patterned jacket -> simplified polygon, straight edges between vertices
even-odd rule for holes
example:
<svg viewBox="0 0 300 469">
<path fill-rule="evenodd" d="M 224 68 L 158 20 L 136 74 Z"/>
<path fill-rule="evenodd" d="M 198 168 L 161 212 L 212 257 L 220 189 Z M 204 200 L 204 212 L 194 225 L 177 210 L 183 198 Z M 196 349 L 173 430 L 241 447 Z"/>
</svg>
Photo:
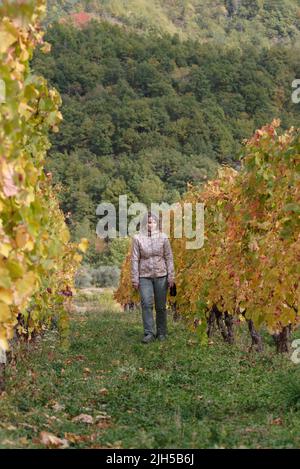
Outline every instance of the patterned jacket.
<svg viewBox="0 0 300 469">
<path fill-rule="evenodd" d="M 175 281 L 175 274 L 172 249 L 168 237 L 165 233 L 155 230 L 149 236 L 142 232 L 134 235 L 133 239 L 131 255 L 131 279 L 133 284 L 139 284 L 139 277 L 158 277 L 167 275 L 169 281 Z"/>
</svg>

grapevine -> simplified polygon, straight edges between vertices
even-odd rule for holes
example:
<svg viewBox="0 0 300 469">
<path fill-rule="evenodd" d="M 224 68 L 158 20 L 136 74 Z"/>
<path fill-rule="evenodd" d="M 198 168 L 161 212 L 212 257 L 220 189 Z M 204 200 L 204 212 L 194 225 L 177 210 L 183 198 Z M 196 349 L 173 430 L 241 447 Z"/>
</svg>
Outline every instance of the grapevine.
<svg viewBox="0 0 300 469">
<path fill-rule="evenodd" d="M 43 330 L 55 318 L 63 330 L 67 328 L 67 312 L 74 284 L 73 279 L 76 269 L 82 258 L 81 252 L 87 250 L 87 240 L 83 239 L 79 244 L 70 242 L 70 235 L 52 185 L 51 174 L 45 174 L 44 167 L 46 153 L 50 146 L 48 135 L 49 131 L 57 132 L 62 118 L 59 108 L 61 104 L 61 97 L 55 89 L 49 88 L 45 79 L 32 73 L 28 64 L 37 45 L 45 52 L 50 51 L 50 45 L 44 42 L 40 22 L 46 11 L 45 0 L 10 1 L 4 0 L 0 7 L 0 77 L 5 86 L 5 95 L 0 104 L 0 300 L 0 351 L 8 351 L 10 340 L 16 335 L 26 335 L 29 339 L 33 333 Z"/>
<path fill-rule="evenodd" d="M 202 342 L 207 342 L 206 332 L 210 338 L 215 320 L 226 342 L 233 343 L 233 322 L 247 319 L 254 346 L 262 347 L 258 331 L 263 328 L 275 337 L 278 351 L 287 351 L 286 341 L 291 331 L 299 326 L 300 272 L 300 150 L 299 130 L 292 128 L 282 134 L 278 134 L 279 120 L 275 119 L 272 123 L 256 131 L 253 137 L 247 141 L 241 158 L 242 167 L 240 171 L 224 166 L 219 169 L 218 177 L 202 187 L 190 185 L 180 204 L 204 202 L 204 246 L 198 250 L 186 249 L 186 238 L 171 238 L 175 264 L 177 292 L 176 304 L 177 310 L 190 326 L 198 331 Z M 122 296 L 122 291 L 129 283 L 128 268 L 123 274 L 118 296 Z"/>
</svg>

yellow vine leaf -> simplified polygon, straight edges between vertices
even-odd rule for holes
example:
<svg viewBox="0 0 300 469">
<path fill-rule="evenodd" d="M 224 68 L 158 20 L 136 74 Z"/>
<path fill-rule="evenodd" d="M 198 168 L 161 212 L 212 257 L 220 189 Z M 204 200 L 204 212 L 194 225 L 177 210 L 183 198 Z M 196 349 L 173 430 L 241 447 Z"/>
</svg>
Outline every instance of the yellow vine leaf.
<svg viewBox="0 0 300 469">
<path fill-rule="evenodd" d="M 0 287 L 0 301 L 8 305 L 11 305 L 13 302 L 13 293 L 11 289 L 7 289 L 2 287 Z"/>
<path fill-rule="evenodd" d="M 78 249 L 83 252 L 85 253 L 87 251 L 89 244 L 89 240 L 86 238 L 82 238 L 78 246 Z"/>
</svg>

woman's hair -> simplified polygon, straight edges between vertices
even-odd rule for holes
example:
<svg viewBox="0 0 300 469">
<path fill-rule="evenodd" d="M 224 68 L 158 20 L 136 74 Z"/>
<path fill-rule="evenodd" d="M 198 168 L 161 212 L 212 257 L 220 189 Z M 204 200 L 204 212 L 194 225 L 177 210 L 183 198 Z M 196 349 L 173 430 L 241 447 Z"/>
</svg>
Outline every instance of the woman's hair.
<svg viewBox="0 0 300 469">
<path fill-rule="evenodd" d="M 159 217 L 153 212 L 150 211 L 152 210 L 148 210 L 144 215 L 141 224 L 141 231 L 145 231 L 144 232 L 148 230 L 148 219 L 151 218 L 155 220 L 157 225 L 158 230 L 161 231 L 161 226 L 160 217 Z"/>
</svg>

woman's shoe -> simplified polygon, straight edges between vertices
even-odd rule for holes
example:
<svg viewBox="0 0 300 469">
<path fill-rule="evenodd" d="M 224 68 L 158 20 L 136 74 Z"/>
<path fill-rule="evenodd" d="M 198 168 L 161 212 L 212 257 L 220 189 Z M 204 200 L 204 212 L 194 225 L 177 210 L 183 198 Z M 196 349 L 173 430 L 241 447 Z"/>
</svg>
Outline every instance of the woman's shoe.
<svg viewBox="0 0 300 469">
<path fill-rule="evenodd" d="M 151 342 L 154 341 L 155 338 L 154 337 L 152 334 L 147 334 L 149 335 L 145 335 L 142 339 L 141 342 L 146 344 Z"/>
<path fill-rule="evenodd" d="M 157 338 L 159 341 L 163 341 L 166 340 L 166 336 L 161 334 L 157 336 Z"/>
</svg>

